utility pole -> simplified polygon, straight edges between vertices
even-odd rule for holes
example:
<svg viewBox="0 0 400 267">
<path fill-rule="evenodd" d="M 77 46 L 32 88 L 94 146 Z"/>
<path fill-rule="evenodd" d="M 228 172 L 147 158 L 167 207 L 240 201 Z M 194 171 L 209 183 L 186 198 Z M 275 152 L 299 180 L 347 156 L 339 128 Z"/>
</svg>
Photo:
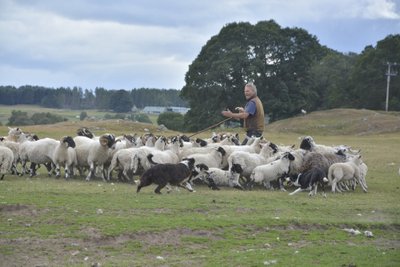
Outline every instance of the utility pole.
<svg viewBox="0 0 400 267">
<path fill-rule="evenodd" d="M 392 76 L 396 76 L 398 73 L 396 71 L 392 71 L 391 68 L 391 66 L 396 66 L 397 64 L 396 62 L 394 63 L 387 62 L 388 69 L 386 74 L 387 76 L 387 80 L 386 97 L 386 103 L 385 110 L 387 113 L 388 109 L 389 97 L 390 77 Z"/>
</svg>

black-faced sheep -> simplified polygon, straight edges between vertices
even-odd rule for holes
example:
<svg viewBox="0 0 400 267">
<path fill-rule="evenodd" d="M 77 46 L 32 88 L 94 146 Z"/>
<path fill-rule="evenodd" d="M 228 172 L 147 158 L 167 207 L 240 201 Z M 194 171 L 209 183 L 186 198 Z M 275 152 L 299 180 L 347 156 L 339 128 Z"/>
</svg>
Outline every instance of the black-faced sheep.
<svg viewBox="0 0 400 267">
<path fill-rule="evenodd" d="M 75 146 L 75 142 L 71 136 L 64 136 L 60 140 L 58 145 L 55 147 L 53 157 L 53 163 L 55 164 L 56 168 L 56 177 L 60 177 L 61 176 L 60 171 L 60 166 L 64 167 L 65 173 L 65 178 L 68 179 L 73 173 L 73 168 L 77 163 L 76 151 L 74 150 Z"/>
</svg>

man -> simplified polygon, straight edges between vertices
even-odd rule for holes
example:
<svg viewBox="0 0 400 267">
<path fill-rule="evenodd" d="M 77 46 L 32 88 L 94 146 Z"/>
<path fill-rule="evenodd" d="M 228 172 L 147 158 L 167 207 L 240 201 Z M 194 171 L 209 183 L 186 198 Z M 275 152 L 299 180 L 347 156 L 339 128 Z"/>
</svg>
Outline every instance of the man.
<svg viewBox="0 0 400 267">
<path fill-rule="evenodd" d="M 229 110 L 225 111 L 221 111 L 223 116 L 237 119 L 244 119 L 244 126 L 246 130 L 246 136 L 242 144 L 243 145 L 247 143 L 248 139 L 253 136 L 259 137 L 262 135 L 264 128 L 264 111 L 263 106 L 260 100 L 257 95 L 257 90 L 256 86 L 252 83 L 247 83 L 244 88 L 244 94 L 247 101 L 245 108 L 241 107 L 236 107 L 235 110 L 238 110 L 238 113 L 234 113 Z"/>
</svg>

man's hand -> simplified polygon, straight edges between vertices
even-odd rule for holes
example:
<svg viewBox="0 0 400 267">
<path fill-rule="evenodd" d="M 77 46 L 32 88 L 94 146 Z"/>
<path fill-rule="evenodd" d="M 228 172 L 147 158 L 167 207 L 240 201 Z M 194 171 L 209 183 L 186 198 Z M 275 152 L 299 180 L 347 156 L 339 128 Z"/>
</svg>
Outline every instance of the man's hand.
<svg viewBox="0 0 400 267">
<path fill-rule="evenodd" d="M 236 110 L 240 113 L 244 112 L 244 108 L 242 107 L 236 107 L 235 110 Z"/>
</svg>

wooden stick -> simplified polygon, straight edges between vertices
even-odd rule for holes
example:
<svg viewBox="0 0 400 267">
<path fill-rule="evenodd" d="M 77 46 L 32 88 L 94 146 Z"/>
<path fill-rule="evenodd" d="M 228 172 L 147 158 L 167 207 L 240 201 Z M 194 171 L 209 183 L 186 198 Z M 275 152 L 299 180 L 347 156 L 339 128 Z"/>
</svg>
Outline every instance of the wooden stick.
<svg viewBox="0 0 400 267">
<path fill-rule="evenodd" d="M 204 129 L 193 134 L 187 137 L 189 138 L 194 136 L 198 134 L 213 128 L 231 119 L 232 118 L 227 118 L 219 122 Z"/>
</svg>

